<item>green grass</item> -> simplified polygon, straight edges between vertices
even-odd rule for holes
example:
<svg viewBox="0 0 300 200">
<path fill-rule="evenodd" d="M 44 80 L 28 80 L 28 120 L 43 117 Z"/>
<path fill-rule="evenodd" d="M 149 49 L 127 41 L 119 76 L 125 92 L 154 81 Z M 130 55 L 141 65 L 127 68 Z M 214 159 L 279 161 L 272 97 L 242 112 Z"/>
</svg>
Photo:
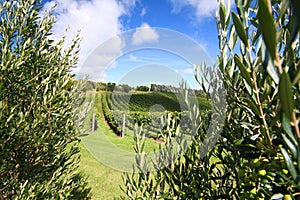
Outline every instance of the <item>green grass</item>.
<svg viewBox="0 0 300 200">
<path fill-rule="evenodd" d="M 114 199 L 115 197 L 119 197 L 122 192 L 119 185 L 122 185 L 122 176 L 121 178 L 122 173 L 116 170 L 110 168 L 104 165 L 94 158 L 87 150 L 83 143 L 80 144 L 81 154 L 81 162 L 79 170 L 83 172 L 88 178 L 88 185 L 91 189 L 92 199 L 98 200 L 107 199 Z"/>
</svg>

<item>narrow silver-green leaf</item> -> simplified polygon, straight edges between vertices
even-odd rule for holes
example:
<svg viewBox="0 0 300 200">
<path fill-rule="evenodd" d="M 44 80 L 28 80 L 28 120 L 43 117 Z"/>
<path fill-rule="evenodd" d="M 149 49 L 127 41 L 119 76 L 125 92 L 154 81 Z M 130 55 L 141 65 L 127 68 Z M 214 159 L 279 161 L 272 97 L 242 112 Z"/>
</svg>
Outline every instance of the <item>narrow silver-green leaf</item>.
<svg viewBox="0 0 300 200">
<path fill-rule="evenodd" d="M 282 134 L 283 139 L 287 146 L 289 148 L 292 153 L 295 159 L 296 157 L 297 159 L 297 153 L 298 155 L 297 151 L 297 147 L 296 149 L 295 143 L 294 145 L 291 140 L 289 140 L 285 134 Z"/>
<path fill-rule="evenodd" d="M 245 45 L 247 48 L 248 46 L 248 36 L 246 32 L 245 28 L 242 23 L 241 21 L 235 12 L 232 12 L 233 22 L 238 35 L 241 40 Z"/>
<path fill-rule="evenodd" d="M 276 193 L 278 194 L 274 194 L 271 198 L 273 200 L 279 200 L 283 199 L 284 195 L 280 193 Z"/>
<path fill-rule="evenodd" d="M 226 15 L 226 8 L 225 7 L 221 2 L 220 6 L 220 10 L 219 8 L 220 13 L 219 11 L 220 17 L 220 21 L 223 29 L 225 29 Z"/>
<path fill-rule="evenodd" d="M 282 118 L 282 127 L 284 130 L 292 140 L 295 143 L 293 144 L 297 144 L 297 141 L 293 134 L 292 129 L 290 124 L 290 120 L 288 118 L 285 113 L 283 113 Z"/>
<path fill-rule="evenodd" d="M 283 112 L 285 113 L 289 120 L 290 118 L 291 120 L 294 107 L 293 95 L 292 90 L 292 86 L 290 78 L 288 74 L 284 71 L 283 72 L 280 77 L 279 88 L 279 94 Z"/>
<path fill-rule="evenodd" d="M 276 30 L 274 22 L 272 13 L 270 0 L 260 0 L 259 3 L 258 17 L 259 23 L 259 27 L 262 33 L 264 41 L 269 52 L 273 60 L 277 59 L 276 58 L 276 51 L 277 43 L 276 34 Z"/>
<path fill-rule="evenodd" d="M 294 180 L 297 180 L 297 173 L 292 161 L 289 154 L 288 153 L 284 148 L 281 148 L 281 151 L 283 155 L 286 165 L 288 169 L 288 170 L 292 176 Z"/>
<path fill-rule="evenodd" d="M 228 43 L 231 50 L 233 50 L 236 44 L 238 36 L 236 35 L 236 31 L 234 26 L 231 26 L 230 30 L 229 39 Z"/>
</svg>

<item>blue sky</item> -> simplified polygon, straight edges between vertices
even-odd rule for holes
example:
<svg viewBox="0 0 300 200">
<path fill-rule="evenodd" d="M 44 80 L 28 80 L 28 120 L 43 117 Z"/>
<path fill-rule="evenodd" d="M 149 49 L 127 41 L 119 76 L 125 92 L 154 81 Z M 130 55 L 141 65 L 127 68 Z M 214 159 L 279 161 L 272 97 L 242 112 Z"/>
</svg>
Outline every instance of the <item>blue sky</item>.
<svg viewBox="0 0 300 200">
<path fill-rule="evenodd" d="M 207 13 L 203 16 L 197 17 L 197 12 L 195 7 L 191 5 L 182 5 L 181 10 L 174 10 L 175 6 L 171 1 L 167 0 L 143 0 L 136 4 L 134 11 L 131 16 L 126 15 L 121 17 L 121 21 L 126 29 L 134 29 L 142 25 L 142 23 L 146 23 L 153 27 L 161 27 L 171 29 L 185 34 L 192 38 L 207 48 L 208 46 L 207 51 L 211 54 L 215 56 L 218 52 L 217 34 L 216 23 L 214 17 L 216 10 L 212 8 L 211 12 Z M 199 5 L 208 2 L 212 3 L 215 0 L 205 1 L 207 2 L 199 0 Z M 145 13 L 142 17 L 141 13 Z"/>
<path fill-rule="evenodd" d="M 96 81 L 111 82 L 121 83 L 127 73 L 131 73 L 136 69 L 145 66 L 155 65 L 169 68 L 180 75 L 192 88 L 200 88 L 194 79 L 193 68 L 194 63 L 198 65 L 204 59 L 192 59 L 188 60 L 186 56 L 182 56 L 180 52 L 189 52 L 191 49 L 183 44 L 189 44 L 190 41 L 176 43 L 179 40 L 192 40 L 204 49 L 198 54 L 205 54 L 214 62 L 218 53 L 218 41 L 216 25 L 214 16 L 217 8 L 217 0 L 57 0 L 55 1 L 45 1 L 44 9 L 47 10 L 57 3 L 55 14 L 57 22 L 53 30 L 53 38 L 60 38 L 66 27 L 70 26 L 67 36 L 69 42 L 80 28 L 83 39 L 81 45 L 81 51 L 79 59 L 78 68 L 74 71 L 77 73 L 88 74 L 89 78 Z M 168 37 L 162 36 L 166 30 L 160 30 L 160 28 L 167 29 L 168 34 L 174 39 L 161 50 L 160 47 Z M 161 76 L 163 71 L 159 71 L 159 66 L 156 71 L 152 75 L 156 82 L 160 83 L 154 78 L 161 77 L 161 83 L 164 83 L 164 77 L 173 75 L 168 74 Z M 185 36 L 180 39 L 179 33 Z M 177 46 L 174 51 L 173 46 Z"/>
</svg>

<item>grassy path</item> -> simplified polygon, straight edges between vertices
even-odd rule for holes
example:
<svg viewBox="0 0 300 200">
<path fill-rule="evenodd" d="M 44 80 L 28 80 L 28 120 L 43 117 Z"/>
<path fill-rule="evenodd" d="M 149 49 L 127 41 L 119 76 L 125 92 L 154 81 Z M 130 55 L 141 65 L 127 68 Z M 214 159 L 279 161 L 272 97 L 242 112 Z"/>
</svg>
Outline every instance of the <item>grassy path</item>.
<svg viewBox="0 0 300 200">
<path fill-rule="evenodd" d="M 109 199 L 113 199 L 119 197 L 122 192 L 119 185 L 122 185 L 122 172 L 113 169 L 105 165 L 95 158 L 89 151 L 87 147 L 91 147 L 88 143 L 89 141 L 97 143 L 97 137 L 101 134 L 105 133 L 113 136 L 115 134 L 109 128 L 104 120 L 102 113 L 98 113 L 98 117 L 97 122 L 98 128 L 96 132 L 87 136 L 81 137 L 82 141 L 80 145 L 81 152 L 81 160 L 80 169 L 88 178 L 89 187 L 91 187 L 92 199 L 98 200 Z M 101 104 L 99 108 L 96 102 L 91 110 L 90 115 L 94 112 L 100 111 Z M 93 93 L 89 95 L 94 95 Z"/>
<path fill-rule="evenodd" d="M 80 169 L 88 178 L 89 187 L 91 187 L 92 197 L 92 199 L 99 200 L 114 199 L 115 197 L 119 197 L 122 192 L 119 186 L 119 185 L 123 185 L 122 184 L 121 172 L 114 170 L 102 164 L 91 155 L 87 150 L 83 144 L 83 143 L 80 144 L 81 152 L 81 162 Z"/>
<path fill-rule="evenodd" d="M 80 169 L 84 174 L 88 176 L 88 181 L 91 188 L 92 195 L 92 199 L 113 199 L 123 194 L 119 186 L 123 184 L 121 171 L 115 170 L 110 167 L 117 162 L 123 163 L 119 165 L 127 168 L 131 166 L 126 165 L 128 158 L 128 154 L 133 151 L 134 140 L 132 136 L 127 136 L 124 138 L 117 137 L 113 131 L 108 126 L 104 118 L 101 105 L 98 94 L 96 93 L 94 105 L 90 112 L 97 113 L 97 123 L 98 127 L 97 131 L 86 136 L 81 137 L 82 141 L 80 145 L 81 151 L 81 164 Z M 146 139 L 145 151 L 149 151 L 158 148 L 158 144 L 152 139 Z"/>
</svg>

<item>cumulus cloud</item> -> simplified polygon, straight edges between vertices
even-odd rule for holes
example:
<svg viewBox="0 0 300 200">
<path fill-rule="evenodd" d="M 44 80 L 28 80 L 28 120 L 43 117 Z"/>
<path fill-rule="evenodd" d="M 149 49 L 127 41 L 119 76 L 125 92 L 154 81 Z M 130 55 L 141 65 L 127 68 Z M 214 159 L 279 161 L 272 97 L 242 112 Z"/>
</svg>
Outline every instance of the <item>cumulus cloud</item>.
<svg viewBox="0 0 300 200">
<path fill-rule="evenodd" d="M 108 40 L 100 45 L 91 53 L 83 64 L 83 66 L 80 70 L 80 77 L 85 74 L 89 74 L 89 78 L 92 80 L 96 80 L 104 74 L 106 70 L 113 68 L 116 66 L 116 59 L 120 56 L 122 55 L 122 49 L 124 45 L 124 42 L 121 37 L 117 36 L 116 36 Z"/>
<path fill-rule="evenodd" d="M 195 10 L 195 15 L 198 20 L 201 20 L 207 17 L 215 16 L 215 13 L 218 7 L 218 5 L 217 0 L 169 0 L 173 5 L 173 12 L 177 13 L 180 12 L 183 7 L 188 6 L 192 6 Z M 231 0 L 230 0 L 231 4 L 235 1 Z"/>
<path fill-rule="evenodd" d="M 144 23 L 140 26 L 142 27 L 137 28 L 135 33 L 133 35 L 132 39 L 132 43 L 135 45 L 139 45 L 144 43 L 153 42 L 157 42 L 159 38 L 159 34 L 152 28 L 146 23 Z"/>
<path fill-rule="evenodd" d="M 46 3 L 43 9 L 48 10 L 56 3 L 57 5 L 55 10 L 55 14 L 57 22 L 53 29 L 53 36 L 56 38 L 60 38 L 68 25 L 70 28 L 67 33 L 68 43 L 76 34 L 78 30 L 80 30 L 80 34 L 83 38 L 81 44 L 81 48 L 78 65 L 80 68 L 88 56 L 92 53 L 94 49 L 105 41 L 121 32 L 123 28 L 119 20 L 120 16 L 129 14 L 130 10 L 135 6 L 135 0 L 126 0 L 122 1 L 114 0 L 53 0 Z M 119 54 L 121 45 L 116 44 L 111 49 Z M 109 56 L 101 55 L 104 59 L 102 63 L 105 63 Z"/>
</svg>

